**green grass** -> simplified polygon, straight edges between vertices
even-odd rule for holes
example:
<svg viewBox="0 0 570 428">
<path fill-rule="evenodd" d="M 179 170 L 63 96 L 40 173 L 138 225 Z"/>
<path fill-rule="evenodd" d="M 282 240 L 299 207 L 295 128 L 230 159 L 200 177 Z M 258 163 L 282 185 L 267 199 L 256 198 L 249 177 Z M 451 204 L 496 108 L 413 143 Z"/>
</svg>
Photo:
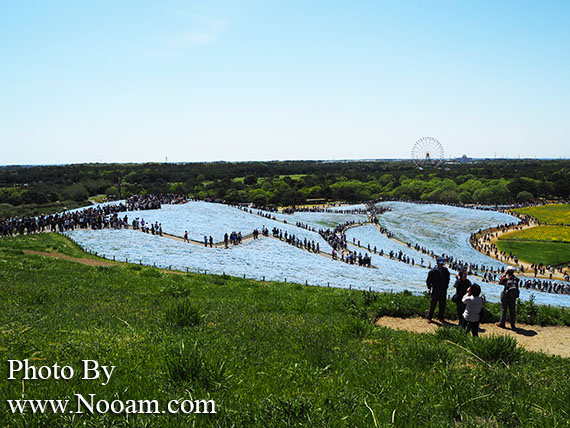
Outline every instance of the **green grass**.
<svg viewBox="0 0 570 428">
<path fill-rule="evenodd" d="M 498 249 L 508 254 L 512 253 L 516 255 L 519 260 L 531 263 L 542 263 L 546 265 L 556 266 L 570 262 L 570 243 L 551 242 L 508 240 L 499 240 L 495 242 Z"/>
<path fill-rule="evenodd" d="M 118 264 L 112 267 L 91 267 L 67 261 L 23 254 L 21 249 L 57 249 L 76 256 L 78 249 L 59 235 L 0 239 L 0 377 L 0 427 L 184 427 L 188 426 L 241 427 L 364 427 L 383 426 L 464 427 L 487 426 L 566 426 L 570 417 L 570 359 L 525 352 L 507 338 L 473 338 L 454 328 L 439 329 L 437 334 L 420 335 L 373 326 L 374 317 L 384 314 L 409 315 L 424 312 L 429 299 L 409 293 L 387 294 L 310 287 L 296 284 L 265 283 L 217 275 L 178 275 L 136 265 Z M 218 411 L 217 415 L 100 415 L 10 414 L 5 400 L 21 398 L 63 399 L 72 397 L 74 393 L 97 394 L 98 399 L 157 399 L 161 403 L 180 398 L 215 399 Z M 8 359 L 32 358 L 35 365 L 71 365 L 78 373 L 82 359 L 93 359 L 117 367 L 107 386 L 75 377 L 71 380 L 8 380 Z M 570 325 L 570 312 L 561 309 L 536 307 L 533 302 L 519 305 L 521 319 L 528 312 L 537 321 Z M 487 304 L 485 319 L 497 319 L 498 305 Z M 453 317 L 454 306 L 449 304 L 447 316 Z"/>
<path fill-rule="evenodd" d="M 570 224 L 570 204 L 548 204 L 548 205 L 524 208 L 512 210 L 516 212 L 533 216 L 543 223 L 548 224 Z"/>
<path fill-rule="evenodd" d="M 290 174 L 286 175 L 280 175 L 279 178 L 282 179 L 286 177 L 288 177 L 292 179 L 293 180 L 298 180 L 303 177 L 307 176 L 307 174 Z"/>
</svg>

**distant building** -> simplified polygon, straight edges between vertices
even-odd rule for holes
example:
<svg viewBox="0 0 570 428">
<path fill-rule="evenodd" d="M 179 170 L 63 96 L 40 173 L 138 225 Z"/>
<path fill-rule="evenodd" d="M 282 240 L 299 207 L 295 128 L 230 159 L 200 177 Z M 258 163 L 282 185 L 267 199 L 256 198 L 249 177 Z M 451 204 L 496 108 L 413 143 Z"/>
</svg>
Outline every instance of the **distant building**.
<svg viewBox="0 0 570 428">
<path fill-rule="evenodd" d="M 462 157 L 457 159 L 458 162 L 462 164 L 467 164 L 472 162 L 473 160 L 472 158 L 468 157 L 464 154 Z"/>
</svg>

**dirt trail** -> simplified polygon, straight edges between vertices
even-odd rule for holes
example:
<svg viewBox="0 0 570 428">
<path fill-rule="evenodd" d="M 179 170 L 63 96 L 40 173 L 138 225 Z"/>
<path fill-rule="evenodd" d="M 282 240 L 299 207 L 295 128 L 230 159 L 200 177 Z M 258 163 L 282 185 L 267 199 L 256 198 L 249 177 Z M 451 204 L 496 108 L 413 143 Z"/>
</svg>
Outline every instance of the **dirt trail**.
<svg viewBox="0 0 570 428">
<path fill-rule="evenodd" d="M 550 326 L 541 327 L 543 326 L 519 324 L 516 331 L 501 328 L 492 323 L 490 324 L 481 324 L 480 336 L 495 335 L 508 335 L 514 337 L 521 346 L 530 351 L 535 351 L 570 358 L 570 327 Z M 432 333 L 443 324 L 435 322 L 428 323 L 426 319 L 417 317 L 409 318 L 401 318 L 384 316 L 377 320 L 376 325 L 398 330 L 405 330 L 417 333 Z M 445 325 L 457 325 L 454 323 Z"/>
<path fill-rule="evenodd" d="M 23 250 L 25 254 L 39 255 L 42 256 L 51 257 L 59 259 L 71 261 L 85 265 L 92 266 L 112 266 L 115 264 L 110 261 L 99 260 L 95 259 L 74 257 L 69 256 L 59 253 L 55 252 L 51 252 L 32 250 Z"/>
</svg>

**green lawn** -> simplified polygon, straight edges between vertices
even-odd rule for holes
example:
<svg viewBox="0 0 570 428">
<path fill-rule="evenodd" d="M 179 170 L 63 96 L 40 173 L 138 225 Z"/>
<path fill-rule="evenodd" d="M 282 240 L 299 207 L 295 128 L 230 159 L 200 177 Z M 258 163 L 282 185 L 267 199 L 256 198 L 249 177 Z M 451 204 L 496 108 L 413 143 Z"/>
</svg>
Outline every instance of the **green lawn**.
<svg viewBox="0 0 570 428">
<path fill-rule="evenodd" d="M 57 250 L 78 256 L 81 250 L 59 235 L 0 239 L 0 377 L 0 427 L 184 427 L 188 426 L 229 427 L 354 427 L 399 426 L 443 427 L 508 426 L 566 426 L 570 417 L 570 360 L 522 351 L 508 337 L 472 338 L 453 328 L 440 328 L 437 333 L 420 335 L 373 326 L 374 317 L 385 314 L 406 315 L 421 313 L 427 308 L 428 298 L 409 294 L 382 294 L 277 283 L 264 283 L 218 275 L 170 274 L 152 268 L 123 264 L 110 267 L 93 267 L 56 259 L 24 254 L 22 249 Z M 164 404 L 171 399 L 214 399 L 219 413 L 213 415 L 104 415 L 36 414 L 16 415 L 9 412 L 6 399 L 65 399 L 77 394 L 97 394 L 97 399 L 155 399 Z M 107 385 L 74 377 L 70 380 L 8 380 L 8 359 L 27 359 L 34 365 L 69 365 L 79 372 L 82 360 L 89 359 L 117 367 Z M 533 316 L 537 322 L 570 324 L 570 312 L 528 303 L 519 305 L 519 317 Z M 486 304 L 485 319 L 497 320 L 499 304 Z M 449 303 L 447 315 L 453 319 L 455 308 Z"/>
<path fill-rule="evenodd" d="M 292 179 L 293 180 L 298 180 L 301 178 L 306 176 L 308 174 L 291 174 L 287 175 L 280 175 L 279 178 L 282 179 L 286 177 L 288 177 Z"/>
<path fill-rule="evenodd" d="M 570 224 L 570 204 L 549 204 L 543 206 L 523 208 L 512 210 L 516 212 L 533 216 L 543 223 L 548 224 Z"/>
<path fill-rule="evenodd" d="M 529 241 L 511 240 L 498 240 L 496 243 L 498 249 L 506 253 L 512 253 L 516 255 L 519 260 L 531 263 L 542 263 L 546 265 L 556 266 L 570 262 L 570 243 L 552 242 Z"/>
</svg>

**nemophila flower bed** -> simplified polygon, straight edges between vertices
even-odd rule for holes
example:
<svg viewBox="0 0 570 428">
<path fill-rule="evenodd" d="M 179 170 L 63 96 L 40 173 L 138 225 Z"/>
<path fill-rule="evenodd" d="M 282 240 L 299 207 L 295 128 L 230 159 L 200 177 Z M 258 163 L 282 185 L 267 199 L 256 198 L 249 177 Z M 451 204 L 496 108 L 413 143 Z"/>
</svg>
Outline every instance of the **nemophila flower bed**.
<svg viewBox="0 0 570 428">
<path fill-rule="evenodd" d="M 351 228 L 346 231 L 346 236 L 348 241 L 351 242 L 355 241 L 356 245 L 360 240 L 360 245 L 366 247 L 369 243 L 372 250 L 376 246 L 378 252 L 383 249 L 385 254 L 387 254 L 391 251 L 393 251 L 397 254 L 400 250 L 405 255 L 414 259 L 418 265 L 423 257 L 426 267 L 428 262 L 434 260 L 429 256 L 417 251 L 390 238 L 383 234 L 372 224 L 365 225 Z"/>
<path fill-rule="evenodd" d="M 312 285 L 371 290 L 384 292 L 409 290 L 416 294 L 422 294 L 425 290 L 425 280 L 428 270 L 371 254 L 372 262 L 378 269 L 371 269 L 332 260 L 323 256 L 305 251 L 272 238 L 263 238 L 226 249 L 209 248 L 130 230 L 78 230 L 65 233 L 88 251 L 94 252 L 107 258 L 166 268 L 222 274 L 258 279 L 304 283 Z M 534 293 L 536 303 L 570 307 L 570 296 L 531 292 L 521 288 L 521 299 L 526 300 Z M 494 284 L 481 284 L 485 296 L 491 301 L 498 301 L 502 287 Z M 448 292 L 453 295 L 453 287 Z"/>
<path fill-rule="evenodd" d="M 504 264 L 485 255 L 472 248 L 469 242 L 470 235 L 478 230 L 519 221 L 517 218 L 503 213 L 432 204 L 415 204 L 400 202 L 387 202 L 379 205 L 390 207 L 391 211 L 385 213 L 378 217 L 381 224 L 403 242 L 417 243 L 439 254 L 445 254 L 464 261 L 481 265 L 497 267 L 505 266 Z"/>
<path fill-rule="evenodd" d="M 191 239 L 202 241 L 205 236 L 212 236 L 215 243 L 223 241 L 225 233 L 240 232 L 244 235 L 250 234 L 255 228 L 260 231 L 264 225 L 271 232 L 273 226 L 294 235 L 300 239 L 318 242 L 320 247 L 324 251 L 332 250 L 328 244 L 318 233 L 297 227 L 293 224 L 286 224 L 249 213 L 237 208 L 222 204 L 197 201 L 192 201 L 184 204 L 174 205 L 165 205 L 159 210 L 131 211 L 127 213 L 130 222 L 135 218 L 143 219 L 148 223 L 161 223 L 164 232 L 179 236 L 183 236 L 186 230 Z"/>
<path fill-rule="evenodd" d="M 368 220 L 366 214 L 357 214 L 338 212 L 307 212 L 301 211 L 290 214 L 286 214 L 277 212 L 265 212 L 279 220 L 294 224 L 301 222 L 317 229 L 321 229 L 334 228 L 338 225 L 348 222 L 365 222 Z M 350 206 L 348 207 L 336 207 L 338 210 L 343 209 L 347 210 L 360 208 L 365 210 L 365 206 Z"/>
<path fill-rule="evenodd" d="M 394 291 L 413 290 L 417 293 L 424 292 L 426 271 L 380 257 L 373 259 L 378 269 L 366 268 L 338 261 L 294 247 L 276 239 L 265 237 L 227 249 L 209 248 L 130 230 L 106 230 L 79 230 L 65 233 L 87 250 L 108 258 L 159 267 L 203 272 L 241 276 L 245 275 L 249 278 L 303 283 L 307 282 L 312 285 L 348 288 L 371 289 L 377 291 Z"/>
</svg>

